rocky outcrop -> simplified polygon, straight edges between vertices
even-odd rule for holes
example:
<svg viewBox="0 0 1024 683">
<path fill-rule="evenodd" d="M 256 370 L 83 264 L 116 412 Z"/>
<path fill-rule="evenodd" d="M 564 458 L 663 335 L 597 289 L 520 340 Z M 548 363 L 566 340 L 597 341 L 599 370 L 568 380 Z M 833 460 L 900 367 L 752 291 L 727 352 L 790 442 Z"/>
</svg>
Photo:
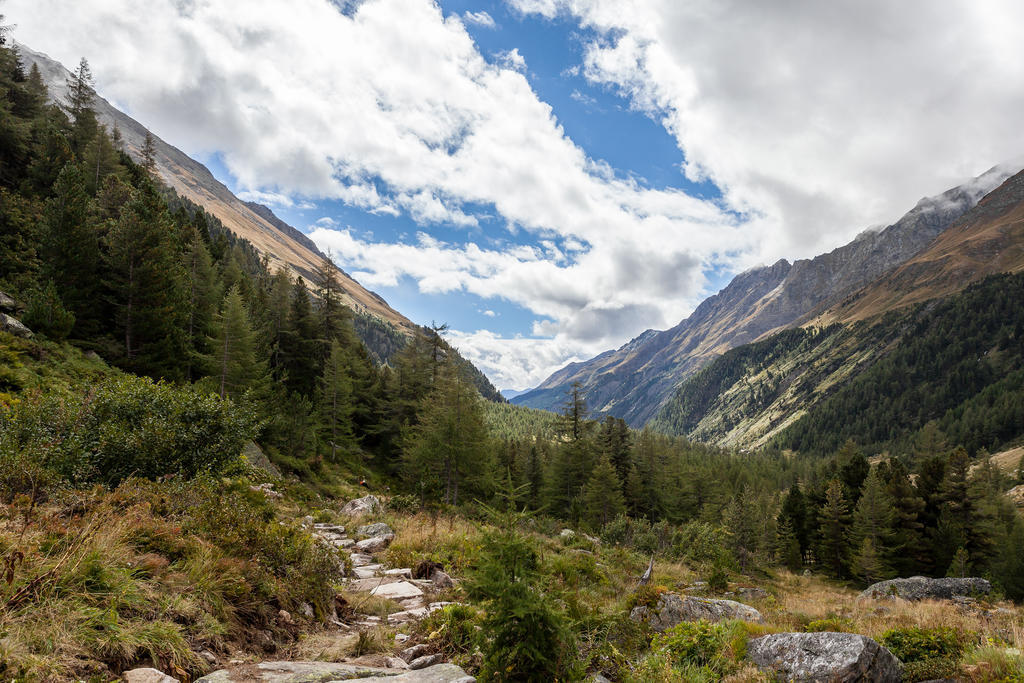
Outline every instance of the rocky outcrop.
<svg viewBox="0 0 1024 683">
<path fill-rule="evenodd" d="M 813 633 L 784 633 L 768 635 L 749 641 L 747 648 L 748 657 L 760 668 L 777 676 L 782 680 L 818 683 L 845 683 L 849 682 L 896 683 L 902 680 L 902 664 L 893 654 L 873 640 L 861 635 L 846 633 L 817 632 Z"/>
<path fill-rule="evenodd" d="M 26 338 L 31 338 L 35 334 L 18 319 L 4 313 L 0 313 L 0 331 L 9 333 L 15 336 Z"/>
<path fill-rule="evenodd" d="M 16 300 L 4 292 L 0 291 L 0 312 L 7 313 L 14 315 L 17 314 L 20 307 Z"/>
<path fill-rule="evenodd" d="M 763 624 L 764 619 L 756 609 L 734 601 L 687 596 L 683 597 L 672 593 L 661 594 L 655 607 L 637 606 L 631 612 L 629 617 L 635 621 L 646 623 L 655 631 L 662 632 L 682 622 L 703 620 L 714 622 L 730 619 L 735 619 Z"/>
<path fill-rule="evenodd" d="M 371 537 L 389 535 L 394 535 L 394 531 L 388 524 L 381 522 L 361 526 L 356 529 L 356 536 Z"/>
<path fill-rule="evenodd" d="M 866 599 L 893 598 L 897 597 L 908 600 L 922 600 L 926 599 L 941 600 L 987 595 L 991 590 L 991 585 L 987 580 L 975 577 L 959 578 L 933 578 L 916 576 L 907 578 L 899 578 L 875 583 L 862 592 L 859 597 Z"/>
<path fill-rule="evenodd" d="M 388 681 L 392 683 L 472 683 L 476 679 L 467 675 L 464 670 L 454 664 L 440 664 L 414 671 L 325 662 L 291 662 L 281 661 L 239 666 L 231 669 L 218 670 L 197 680 L 196 683 L 239 683 L 244 682 L 283 683 L 325 683 L 337 681 Z"/>
<path fill-rule="evenodd" d="M 341 514 L 353 516 L 376 514 L 383 511 L 383 506 L 380 500 L 374 495 L 369 495 L 364 497 L 352 500 L 345 504 L 341 510 Z"/>
<path fill-rule="evenodd" d="M 370 554 L 379 552 L 387 548 L 396 536 L 392 533 L 380 536 L 377 536 L 359 541 L 355 544 L 358 551 L 362 553 L 366 553 Z"/>
</svg>

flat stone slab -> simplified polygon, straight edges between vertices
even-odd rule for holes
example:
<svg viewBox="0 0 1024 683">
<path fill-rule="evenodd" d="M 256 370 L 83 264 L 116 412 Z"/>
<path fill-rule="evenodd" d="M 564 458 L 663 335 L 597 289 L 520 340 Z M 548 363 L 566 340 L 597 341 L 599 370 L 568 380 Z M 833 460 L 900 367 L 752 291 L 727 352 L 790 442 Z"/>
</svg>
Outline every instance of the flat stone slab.
<svg viewBox="0 0 1024 683">
<path fill-rule="evenodd" d="M 358 553 L 352 553 L 350 557 L 353 567 L 365 566 L 374 563 L 373 558 L 369 555 Z"/>
<path fill-rule="evenodd" d="M 233 683 L 254 682 L 277 683 L 329 683 L 333 681 L 366 680 L 394 680 L 391 676 L 399 670 L 326 662 L 264 662 L 259 664 L 245 665 L 216 671 L 197 680 L 196 683 Z"/>
<path fill-rule="evenodd" d="M 404 581 L 381 585 L 371 590 L 371 594 L 380 597 L 395 599 L 402 599 L 418 597 L 423 595 L 423 591 L 414 584 Z"/>
<path fill-rule="evenodd" d="M 646 606 L 637 606 L 630 612 L 630 618 L 639 622 L 646 623 L 655 631 L 662 632 L 682 622 L 705 620 L 711 622 L 734 619 L 757 623 L 764 623 L 763 616 L 754 608 L 735 601 L 705 598 L 692 596 L 682 596 L 672 593 L 664 593 L 659 598 L 657 603 L 653 609 Z"/>
<path fill-rule="evenodd" d="M 435 664 L 435 665 L 415 671 L 408 671 L 402 672 L 395 676 L 385 675 L 372 678 L 362 679 L 369 681 L 387 681 L 391 683 L 475 683 L 476 679 L 454 664 L 449 663 Z"/>
<path fill-rule="evenodd" d="M 396 576 L 411 579 L 412 575 L 411 569 L 407 568 L 398 568 L 396 569 L 390 569 L 383 572 L 385 576 Z"/>
<path fill-rule="evenodd" d="M 368 565 L 361 567 L 354 568 L 353 572 L 358 579 L 367 579 L 375 577 L 382 566 L 378 564 L 379 565 Z"/>
<path fill-rule="evenodd" d="M 350 580 L 346 585 L 346 589 L 353 592 L 369 592 L 380 586 L 388 584 L 400 582 L 400 578 L 383 576 L 370 578 Z"/>
</svg>

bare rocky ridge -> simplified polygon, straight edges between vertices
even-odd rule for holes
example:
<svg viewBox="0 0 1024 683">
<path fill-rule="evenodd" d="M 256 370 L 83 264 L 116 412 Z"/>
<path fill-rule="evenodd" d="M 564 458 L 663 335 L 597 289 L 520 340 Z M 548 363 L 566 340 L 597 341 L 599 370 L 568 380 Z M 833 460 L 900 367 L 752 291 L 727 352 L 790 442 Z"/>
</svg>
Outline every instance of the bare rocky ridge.
<svg viewBox="0 0 1024 683">
<path fill-rule="evenodd" d="M 241 201 L 203 165 L 154 135 L 157 170 L 162 179 L 180 195 L 202 206 L 235 234 L 251 242 L 259 252 L 269 257 L 271 269 L 282 265 L 308 280 L 315 281 L 314 274 L 322 258 L 314 243 L 300 231 L 282 221 L 266 206 Z M 356 312 L 378 318 L 393 325 L 406 335 L 412 334 L 416 326 L 404 316 L 391 308 L 382 297 L 370 291 L 339 269 L 339 276 L 344 293 L 345 303 Z M 99 122 L 110 130 L 116 125 L 122 136 L 123 148 L 135 159 L 140 159 L 147 131 L 144 126 L 119 110 L 101 97 L 97 96 L 94 106 Z M 62 101 L 67 93 L 66 80 L 71 74 L 62 64 L 19 43 L 17 48 L 28 68 L 33 64 L 37 65 L 53 101 Z"/>
<path fill-rule="evenodd" d="M 637 428 L 651 419 L 678 384 L 715 357 L 732 348 L 756 340 L 785 327 L 801 324 L 902 264 L 923 249 L 1011 173 L 1011 169 L 996 167 L 966 184 L 921 201 L 900 220 L 880 231 L 865 231 L 849 244 L 817 257 L 790 263 L 784 260 L 737 275 L 723 290 L 701 303 L 692 315 L 671 329 L 662 332 L 648 331 L 617 350 L 607 352 L 585 362 L 572 364 L 553 374 L 534 390 L 511 400 L 515 403 L 536 408 L 557 409 L 573 381 L 580 381 L 587 404 L 595 413 L 619 416 Z"/>
</svg>

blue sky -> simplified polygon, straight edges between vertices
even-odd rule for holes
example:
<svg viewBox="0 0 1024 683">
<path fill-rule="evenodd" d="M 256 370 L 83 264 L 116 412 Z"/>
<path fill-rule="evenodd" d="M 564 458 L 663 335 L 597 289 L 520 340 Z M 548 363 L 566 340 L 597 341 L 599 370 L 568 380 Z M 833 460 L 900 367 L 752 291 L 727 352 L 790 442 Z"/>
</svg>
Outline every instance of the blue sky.
<svg viewBox="0 0 1024 683">
<path fill-rule="evenodd" d="M 242 13 L 233 0 L 151 0 L 142 14 L 133 0 L 6 0 L 3 11 L 16 26 L 15 38 L 70 65 L 85 55 L 93 66 L 98 90 L 167 141 L 199 159 L 240 196 L 262 202 L 332 252 L 340 266 L 416 322 L 448 322 L 451 340 L 501 388 L 530 388 L 567 362 L 591 357 L 646 330 L 674 325 L 741 270 L 785 258 L 809 257 L 843 244 L 867 227 L 888 224 L 924 197 L 944 190 L 1023 153 L 1024 67 L 1024 6 L 1012 0 L 890 3 L 882 0 L 770 3 L 755 0 L 372 0 L 248 0 Z"/>
</svg>

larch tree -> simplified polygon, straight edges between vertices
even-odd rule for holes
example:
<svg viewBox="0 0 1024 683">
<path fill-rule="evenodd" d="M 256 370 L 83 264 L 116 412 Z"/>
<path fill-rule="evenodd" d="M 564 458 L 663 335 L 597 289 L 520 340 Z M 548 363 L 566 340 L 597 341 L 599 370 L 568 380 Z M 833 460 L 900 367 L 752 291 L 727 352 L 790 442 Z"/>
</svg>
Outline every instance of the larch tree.
<svg viewBox="0 0 1024 683">
<path fill-rule="evenodd" d="M 234 286 L 226 293 L 221 308 L 215 319 L 215 333 L 209 342 L 211 350 L 208 359 L 209 372 L 221 397 L 240 397 L 246 390 L 256 388 L 265 376 L 265 366 L 257 357 L 255 333 L 252 328 L 248 312 L 238 288 Z"/>
<path fill-rule="evenodd" d="M 844 494 L 844 485 L 839 479 L 832 479 L 828 484 L 825 491 L 825 502 L 819 513 L 819 539 L 818 558 L 833 576 L 840 578 L 845 575 L 848 555 L 848 543 L 847 534 L 850 516 Z"/>
<path fill-rule="evenodd" d="M 321 438 L 329 451 L 331 462 L 338 462 L 338 451 L 352 448 L 354 441 L 352 417 L 354 410 L 352 384 L 350 373 L 350 354 L 335 338 L 330 344 L 330 352 L 324 365 L 324 370 L 320 379 L 319 400 Z"/>
<path fill-rule="evenodd" d="M 583 499 L 584 513 L 589 524 L 596 532 L 625 511 L 625 504 L 622 492 L 622 485 L 615 468 L 607 456 L 603 456 L 599 460 L 593 470 L 583 490 Z"/>
</svg>

